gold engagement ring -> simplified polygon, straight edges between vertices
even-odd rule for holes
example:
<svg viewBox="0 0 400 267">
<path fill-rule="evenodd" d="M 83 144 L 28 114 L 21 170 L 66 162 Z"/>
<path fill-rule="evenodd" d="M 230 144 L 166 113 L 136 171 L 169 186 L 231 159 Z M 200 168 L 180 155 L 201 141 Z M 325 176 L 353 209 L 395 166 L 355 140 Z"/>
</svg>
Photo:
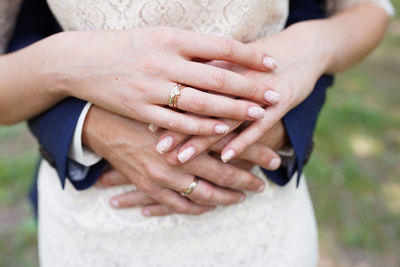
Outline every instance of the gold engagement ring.
<svg viewBox="0 0 400 267">
<path fill-rule="evenodd" d="M 168 105 L 173 108 L 177 108 L 177 106 L 178 100 L 182 92 L 185 87 L 184 85 L 177 83 L 172 89 L 168 98 Z"/>
</svg>

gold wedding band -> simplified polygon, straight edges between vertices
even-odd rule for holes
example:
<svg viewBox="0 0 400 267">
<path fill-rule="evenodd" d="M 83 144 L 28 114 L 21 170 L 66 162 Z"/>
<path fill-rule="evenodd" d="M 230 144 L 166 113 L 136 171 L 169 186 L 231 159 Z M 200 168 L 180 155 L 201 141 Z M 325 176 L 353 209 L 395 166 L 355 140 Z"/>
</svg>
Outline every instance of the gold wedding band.
<svg viewBox="0 0 400 267">
<path fill-rule="evenodd" d="M 182 196 L 187 197 L 195 190 L 198 184 L 199 180 L 199 178 L 197 177 L 195 177 L 193 182 L 190 185 L 185 191 L 181 193 Z"/>
<path fill-rule="evenodd" d="M 182 92 L 185 87 L 184 85 L 177 83 L 172 89 L 168 98 L 168 104 L 170 107 L 177 108 L 177 103 L 180 96 Z"/>
</svg>

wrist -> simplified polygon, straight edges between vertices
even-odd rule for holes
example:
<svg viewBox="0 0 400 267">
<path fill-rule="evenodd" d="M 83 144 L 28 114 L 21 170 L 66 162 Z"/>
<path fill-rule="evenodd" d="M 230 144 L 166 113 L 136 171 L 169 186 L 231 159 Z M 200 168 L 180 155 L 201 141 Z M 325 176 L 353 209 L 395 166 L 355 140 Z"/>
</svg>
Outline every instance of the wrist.
<svg viewBox="0 0 400 267">
<path fill-rule="evenodd" d="M 297 36 L 296 39 L 301 41 L 302 45 L 297 42 L 300 46 L 300 51 L 304 51 L 303 57 L 307 57 L 310 66 L 313 73 L 317 79 L 328 71 L 332 63 L 335 53 L 334 46 L 326 34 L 328 26 L 326 20 L 323 19 L 319 20 L 312 20 L 296 23 L 288 27 L 285 31 L 288 35 Z M 292 51 L 295 52 L 299 50 L 295 49 Z"/>
<path fill-rule="evenodd" d="M 85 120 L 83 124 L 82 131 L 81 139 L 82 145 L 84 145 L 95 151 L 94 147 L 96 147 L 94 140 L 96 140 L 94 137 L 94 133 L 95 131 L 92 126 L 92 121 L 96 119 L 96 112 L 98 108 L 96 106 L 92 105 L 90 109 L 88 111 Z"/>
<path fill-rule="evenodd" d="M 44 52 L 42 52 L 42 58 L 38 69 L 39 75 L 46 85 L 45 87 L 49 94 L 63 98 L 74 95 L 72 90 L 73 88 L 67 77 L 68 64 L 70 64 L 72 60 L 70 52 L 71 48 L 75 49 L 72 44 L 74 37 L 74 32 L 61 32 L 48 37 L 42 41 L 38 42 L 37 49 Z"/>
<path fill-rule="evenodd" d="M 83 146 L 88 148 L 97 154 L 103 156 L 103 141 L 105 141 L 107 137 L 105 136 L 100 136 L 103 134 L 102 129 L 104 130 L 106 126 L 98 122 L 102 122 L 102 114 L 104 111 L 100 108 L 94 105 L 91 105 L 87 112 L 85 119 L 82 126 L 81 142 Z M 97 128 L 102 127 L 104 128 Z"/>
</svg>

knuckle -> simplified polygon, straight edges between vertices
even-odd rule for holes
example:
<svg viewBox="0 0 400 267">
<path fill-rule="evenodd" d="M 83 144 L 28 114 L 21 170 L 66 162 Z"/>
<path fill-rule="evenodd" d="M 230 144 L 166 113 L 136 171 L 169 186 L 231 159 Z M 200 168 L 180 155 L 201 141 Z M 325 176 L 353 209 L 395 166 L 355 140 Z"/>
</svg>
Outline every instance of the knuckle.
<svg viewBox="0 0 400 267">
<path fill-rule="evenodd" d="M 150 57 L 149 57 L 145 60 L 141 61 L 139 67 L 140 65 L 140 69 L 146 73 L 150 74 L 151 75 L 157 75 L 161 73 L 166 70 L 164 69 L 162 65 L 160 60 L 156 58 Z"/>
<path fill-rule="evenodd" d="M 266 89 L 266 86 L 260 83 L 256 82 L 252 82 L 250 90 L 249 89 L 249 94 L 252 99 L 260 100 L 264 101 L 264 93 Z"/>
<path fill-rule="evenodd" d="M 179 213 L 189 213 L 190 210 L 188 205 L 183 203 L 178 203 L 180 204 L 175 204 L 175 206 L 173 208 L 174 212 Z"/>
<path fill-rule="evenodd" d="M 241 142 L 241 146 L 239 147 L 245 148 L 240 150 L 241 151 L 242 151 L 246 148 L 248 148 L 251 144 L 251 142 L 246 138 L 242 138 Z"/>
<path fill-rule="evenodd" d="M 204 130 L 208 127 L 202 127 L 201 125 L 197 124 L 195 125 L 194 125 L 192 129 L 193 135 L 204 135 L 202 134 L 206 131 Z"/>
<path fill-rule="evenodd" d="M 250 52 L 250 57 L 249 57 L 251 64 L 255 66 L 259 66 L 262 62 L 264 57 L 264 53 L 255 49 L 251 49 Z"/>
<path fill-rule="evenodd" d="M 212 188 L 211 190 L 206 190 L 203 194 L 202 192 L 201 202 L 206 204 L 208 203 L 212 203 L 215 198 L 215 192 Z"/>
<path fill-rule="evenodd" d="M 264 149 L 260 149 L 258 157 L 259 160 L 260 158 L 260 162 L 262 162 L 269 163 L 269 162 L 272 158 L 271 152 L 270 154 L 268 150 L 263 148 Z"/>
<path fill-rule="evenodd" d="M 138 185 L 138 188 L 144 192 L 150 195 L 154 195 L 156 194 L 156 190 L 155 186 L 151 185 L 153 184 L 147 183 L 140 183 L 142 184 Z"/>
<path fill-rule="evenodd" d="M 248 90 L 248 97 L 251 99 L 257 99 L 259 95 L 260 90 L 259 86 L 255 84 L 251 84 L 251 86 Z"/>
<path fill-rule="evenodd" d="M 234 171 L 230 169 L 226 169 L 228 170 L 223 171 L 220 176 L 220 181 L 223 186 L 232 186 L 235 182 L 235 180 Z"/>
<path fill-rule="evenodd" d="M 169 129 L 174 130 L 179 129 L 181 127 L 181 123 L 177 120 L 168 120 L 167 125 Z"/>
<path fill-rule="evenodd" d="M 166 182 L 168 180 L 167 176 L 166 176 L 162 174 L 154 174 L 151 176 L 152 180 L 153 180 L 157 182 Z"/>
<path fill-rule="evenodd" d="M 206 109 L 206 103 L 205 99 L 201 98 L 202 97 L 191 96 L 189 100 L 189 101 L 188 105 L 190 106 L 192 110 L 196 112 L 203 113 Z"/>
<path fill-rule="evenodd" d="M 197 145 L 195 145 L 197 148 L 197 150 L 201 150 L 205 148 L 207 148 L 211 146 L 215 143 L 213 139 L 212 141 L 212 137 L 200 137 L 202 138 L 197 138 L 199 139 L 195 141 L 198 142 Z"/>
<path fill-rule="evenodd" d="M 226 38 L 223 38 L 219 40 L 218 45 L 219 52 L 223 58 L 232 58 L 234 53 L 234 41 L 230 39 Z"/>
<path fill-rule="evenodd" d="M 226 73 L 222 71 L 216 71 L 212 73 L 211 79 L 212 87 L 215 89 L 222 89 L 226 83 Z"/>
<path fill-rule="evenodd" d="M 260 183 L 260 179 L 259 179 L 248 173 L 242 176 L 244 176 L 244 180 L 243 178 L 245 184 L 246 184 L 248 188 L 252 188 L 257 189 Z"/>
<path fill-rule="evenodd" d="M 161 171 L 156 170 L 152 169 L 154 170 L 150 170 L 150 177 L 153 181 L 158 182 L 167 182 L 169 180 L 167 175 L 166 174 L 161 172 Z"/>
<path fill-rule="evenodd" d="M 160 35 L 159 34 L 157 40 L 161 45 L 170 47 L 175 47 L 177 44 L 177 35 L 175 31 L 171 29 L 172 30 L 168 29 L 169 30 L 163 30 Z"/>
<path fill-rule="evenodd" d="M 232 110 L 232 118 L 236 120 L 242 120 L 247 118 L 247 110 L 249 107 L 249 105 L 244 103 L 240 103 L 240 102 L 234 106 Z"/>
</svg>

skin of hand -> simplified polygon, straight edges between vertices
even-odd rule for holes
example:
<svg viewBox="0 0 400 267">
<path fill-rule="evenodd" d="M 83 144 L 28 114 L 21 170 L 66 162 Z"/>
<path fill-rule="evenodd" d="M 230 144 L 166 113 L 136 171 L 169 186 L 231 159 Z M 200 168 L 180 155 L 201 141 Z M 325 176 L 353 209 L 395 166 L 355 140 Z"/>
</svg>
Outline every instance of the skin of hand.
<svg viewBox="0 0 400 267">
<path fill-rule="evenodd" d="M 278 122 L 275 126 L 256 143 L 252 145 L 236 159 L 231 162 L 231 164 L 244 170 L 250 170 L 255 165 L 261 165 L 270 162 L 271 151 L 279 149 L 281 147 L 287 142 L 288 138 L 282 122 Z M 152 198 L 147 194 L 139 189 L 137 189 L 112 197 L 110 201 L 111 205 L 115 208 L 120 209 L 142 206 L 143 213 L 149 216 L 162 216 L 174 213 L 171 209 Z M 96 183 L 96 186 L 103 188 L 132 184 L 132 181 L 124 176 L 119 172 L 114 169 L 103 174 Z M 225 144 L 235 137 L 235 133 L 232 133 L 216 144 L 210 147 L 212 152 L 219 153 Z"/>
<path fill-rule="evenodd" d="M 280 95 L 279 104 L 266 108 L 266 116 L 254 122 L 237 137 L 227 144 L 221 152 L 221 158 L 225 163 L 244 152 L 247 147 L 255 142 L 289 111 L 303 101 L 311 92 L 318 78 L 324 73 L 334 73 L 345 69 L 359 61 L 379 43 L 387 26 L 387 14 L 380 8 L 370 4 L 364 4 L 341 12 L 327 19 L 308 21 L 295 24 L 279 33 L 259 40 L 250 44 L 255 47 L 268 50 L 270 54 L 279 61 L 279 69 L 269 73 L 263 73 L 228 63 L 219 63 L 219 67 L 223 67 L 242 74 L 252 79 L 271 85 Z M 164 153 L 173 149 L 177 146 L 179 147 L 178 159 L 182 162 L 186 162 L 194 158 L 224 136 L 195 136 L 186 141 L 188 136 L 168 130 L 160 139 L 158 144 L 160 153 Z M 222 120 L 233 130 L 240 125 L 241 121 Z M 368 21 L 368 15 L 377 17 L 377 23 L 372 25 Z M 351 38 L 353 42 L 344 41 Z"/>
<path fill-rule="evenodd" d="M 260 192 L 266 187 L 264 181 L 246 171 L 229 164 L 225 164 L 219 160 L 214 158 L 207 153 L 200 155 L 194 160 L 187 164 L 176 167 L 168 163 L 166 158 L 156 152 L 153 145 L 159 137 L 159 133 L 150 133 L 145 124 L 131 120 L 104 110 L 96 106 L 92 106 L 87 115 L 83 129 L 82 142 L 98 154 L 103 157 L 117 170 L 142 192 L 163 206 L 146 207 L 142 213 L 147 216 L 154 214 L 171 213 L 200 214 L 212 209 L 217 205 L 228 205 L 243 201 L 245 197 L 242 191 L 249 191 Z M 193 181 L 195 176 L 202 177 L 195 191 L 187 198 L 181 196 L 178 192 L 184 192 Z"/>
<path fill-rule="evenodd" d="M 207 117 L 214 116 L 243 120 L 255 120 L 264 117 L 264 111 L 257 102 L 271 105 L 267 92 L 273 90 L 267 85 L 247 78 L 234 72 L 203 64 L 197 61 L 221 59 L 261 71 L 268 72 L 276 67 L 275 61 L 262 51 L 232 39 L 172 28 L 154 27 L 145 27 L 132 30 L 74 31 L 59 33 L 20 51 L 0 57 L 0 77 L 2 81 L 0 88 L 0 123 L 12 123 L 36 114 L 48 108 L 63 98 L 71 96 L 86 100 L 120 115 L 143 122 L 156 124 L 164 128 L 195 135 L 212 135 L 226 133 L 229 129 L 223 122 Z M 179 98 L 177 109 L 207 116 L 202 118 L 182 113 L 168 107 L 168 98 L 177 82 L 186 86 Z M 207 90 L 228 95 L 240 96 L 247 99 L 235 99 L 206 92 Z M 21 96 L 33 100 L 22 105 L 20 100 Z"/>
<path fill-rule="evenodd" d="M 266 116 L 254 122 L 246 128 L 235 138 L 226 144 L 222 151 L 222 159 L 225 163 L 243 153 L 252 144 L 264 135 L 273 126 L 280 121 L 285 114 L 306 98 L 313 88 L 321 73 L 323 67 L 315 63 L 318 59 L 313 59 L 307 55 L 313 55 L 312 50 L 303 40 L 299 34 L 295 31 L 287 31 L 268 37 L 268 40 L 261 40 L 250 45 L 263 47 L 267 44 L 274 52 L 274 56 L 278 58 L 280 63 L 279 69 L 272 72 L 266 73 L 252 70 L 230 63 L 219 61 L 215 61 L 209 64 L 222 68 L 237 72 L 251 79 L 270 84 L 280 93 L 280 99 L 278 105 L 266 107 Z M 216 143 L 230 133 L 216 136 L 194 136 L 188 139 L 188 136 L 174 131 L 165 131 L 162 135 L 156 147 L 157 151 L 169 158 L 176 155 L 178 161 L 168 160 L 176 164 L 181 164 L 189 161 L 205 151 L 212 145 Z M 232 130 L 242 125 L 244 121 L 221 119 Z M 272 157 L 269 168 L 276 169 L 281 164 L 278 155 Z M 296 55 L 287 56 L 287 51 L 294 51 L 293 46 L 296 47 Z M 303 43 L 302 48 L 299 43 Z M 320 65 L 325 65 L 322 61 Z"/>
</svg>

